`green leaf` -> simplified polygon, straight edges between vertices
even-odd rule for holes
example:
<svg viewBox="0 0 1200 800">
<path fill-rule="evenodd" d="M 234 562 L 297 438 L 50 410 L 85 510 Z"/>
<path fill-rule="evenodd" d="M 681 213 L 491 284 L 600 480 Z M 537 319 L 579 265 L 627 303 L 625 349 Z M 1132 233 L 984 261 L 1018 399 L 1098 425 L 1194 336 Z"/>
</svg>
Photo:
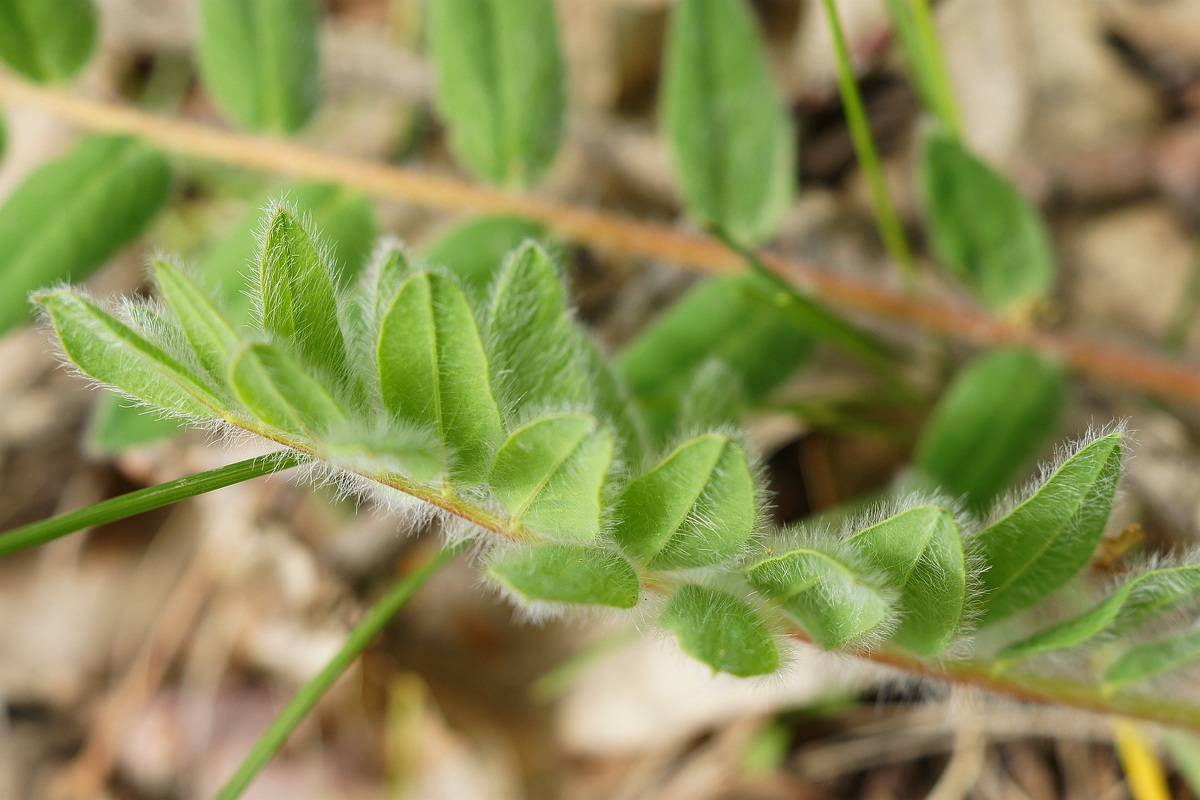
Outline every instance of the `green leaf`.
<svg viewBox="0 0 1200 800">
<path fill-rule="evenodd" d="M 885 628 L 891 616 L 891 602 L 882 590 L 862 575 L 863 571 L 848 558 L 812 548 L 802 547 L 758 562 L 744 572 L 748 582 L 765 596 L 779 602 L 784 610 L 798 619 L 815 642 L 826 649 L 859 645 Z"/>
<path fill-rule="evenodd" d="M 1101 603 L 1084 613 L 1007 647 L 997 655 L 998 660 L 1010 661 L 1036 654 L 1073 647 L 1084 643 L 1102 634 L 1129 630 L 1141 623 L 1148 622 L 1155 616 L 1195 600 L 1200 592 L 1200 566 L 1182 566 L 1154 570 L 1127 582 Z"/>
<path fill-rule="evenodd" d="M 508 255 L 528 239 L 545 241 L 549 235 L 547 229 L 540 223 L 518 217 L 488 216 L 471 219 L 454 227 L 425 248 L 422 255 L 425 262 L 433 266 L 445 267 L 453 271 L 465 285 L 479 296 L 483 296 L 491 285 Z"/>
<path fill-rule="evenodd" d="M 1067 377 L 1061 365 L 1024 348 L 991 350 L 971 363 L 946 389 L 923 432 L 914 462 L 945 493 L 964 498 L 970 507 L 979 511 L 989 506 L 1054 435 L 1066 401 Z"/>
<path fill-rule="evenodd" d="M 477 176 L 491 183 L 528 186 L 553 162 L 563 135 L 565 102 L 564 69 L 552 0 L 437 0 L 430 8 L 430 41 L 437 77 L 436 102 L 450 129 L 450 145 L 458 159 Z"/>
<path fill-rule="evenodd" d="M 87 437 L 89 448 L 102 455 L 112 455 L 152 443 L 184 431 L 187 427 L 176 419 L 161 416 L 158 412 L 142 407 L 132 406 L 118 394 L 106 391 L 98 397 L 91 414 Z"/>
<path fill-rule="evenodd" d="M 273 192 L 272 197 L 283 197 L 302 219 L 311 219 L 313 228 L 321 232 L 336 273 L 343 287 L 350 283 L 365 267 L 377 233 L 377 227 L 370 201 L 365 195 L 334 184 L 320 183 L 300 183 L 281 192 Z M 233 320 L 240 322 L 250 317 L 250 264 L 257 260 L 260 248 L 255 234 L 263 229 L 272 208 L 270 197 L 264 196 L 230 233 L 202 259 L 198 272 L 215 291 Z M 265 221 L 262 208 L 268 208 L 268 217 Z"/>
<path fill-rule="evenodd" d="M 719 225 L 740 241 L 760 241 L 773 233 L 792 198 L 795 175 L 795 133 L 773 87 L 769 66 L 750 11 L 742 0 L 683 0 L 675 6 L 668 35 L 661 114 L 688 211 L 702 224 Z"/>
<path fill-rule="evenodd" d="M 219 418 L 216 409 L 223 407 L 194 373 L 160 348 L 145 339 L 128 326 L 91 302 L 64 288 L 43 293 L 33 298 L 49 313 L 66 354 L 84 373 L 97 380 L 115 387 L 139 400 L 174 413 L 202 419 Z"/>
<path fill-rule="evenodd" d="M 1104 682 L 1107 691 L 1116 691 L 1135 683 L 1151 679 L 1191 665 L 1200 659 L 1200 631 L 1192 631 L 1180 636 L 1155 641 L 1131 648 L 1106 670 Z"/>
<path fill-rule="evenodd" d="M 311 438 L 318 433 L 347 420 L 339 404 L 324 386 L 278 348 L 264 343 L 244 346 L 234 358 L 230 368 L 230 380 L 239 398 L 254 415 L 263 422 L 281 431 Z"/>
<path fill-rule="evenodd" d="M 317 42 L 320 14 L 315 0 L 200 0 L 200 35 L 197 52 L 201 78 L 209 94 L 227 117 L 240 126 L 257 131 L 291 134 L 305 124 L 317 107 L 321 92 Z"/>
<path fill-rule="evenodd" d="M 593 411 L 615 431 L 618 441 L 618 454 L 622 462 L 635 468 L 644 463 L 649 446 L 649 435 L 646 420 L 639 402 L 633 395 L 624 378 L 590 338 L 583 336 L 581 344 L 582 356 L 586 364 L 593 393 L 592 399 Z"/>
<path fill-rule="evenodd" d="M 958 527 L 951 512 L 933 505 L 921 505 L 907 510 L 854 534 L 849 544 L 863 560 L 885 575 L 899 592 L 900 621 L 891 638 L 902 647 L 923 656 L 935 655 L 945 650 L 961 624 L 966 598 L 967 568 Z"/>
<path fill-rule="evenodd" d="M 551 544 L 542 546 L 501 551 L 500 555 L 492 559 L 488 567 L 489 575 L 526 601 L 548 601 L 564 603 L 630 608 L 637 604 L 640 594 L 638 578 L 632 566 L 618 554 L 603 548 Z"/>
<path fill-rule="evenodd" d="M 336 376 L 344 371 L 347 353 L 338 315 L 336 275 L 312 233 L 289 210 L 277 208 L 267 226 L 253 290 L 258 303 L 262 330 L 291 345 L 295 353 L 309 366 Z"/>
<path fill-rule="evenodd" d="M 673 569 L 713 565 L 740 552 L 754 531 L 756 520 L 754 482 L 742 447 L 728 435 L 706 434 L 683 444 L 652 470 L 631 481 L 618 501 L 616 539 L 631 556 L 652 569 Z"/>
<path fill-rule="evenodd" d="M 488 378 L 488 364 L 473 312 L 461 289 L 449 278 L 437 274 L 415 273 L 402 284 L 382 319 L 376 351 L 383 404 L 397 419 L 416 426 L 437 431 L 439 439 L 456 455 L 452 475 L 456 480 L 469 484 L 484 480 L 492 450 L 501 434 L 501 420 Z"/>
<path fill-rule="evenodd" d="M 972 287 L 990 308 L 1003 309 L 1043 299 L 1052 289 L 1056 278 L 1056 266 L 1049 236 L 1039 212 L 1022 197 L 1008 180 L 943 132 L 932 128 L 925 137 L 920 186 L 928 224 L 928 235 L 934 253 L 949 271 Z"/>
<path fill-rule="evenodd" d="M 704 364 L 695 374 L 694 380 L 684 396 L 681 406 L 679 430 L 685 433 L 696 430 L 737 429 L 741 420 L 742 404 L 740 377 L 723 362 L 714 359 Z"/>
<path fill-rule="evenodd" d="M 169 188 L 169 171 L 162 154 L 129 137 L 95 136 L 84 140 L 71 153 L 32 172 L 0 207 L 0 281 L 5 289 L 0 293 L 0 334 L 27 320 L 30 309 L 27 296 L 30 291 L 61 280 L 81 281 L 128 243 L 135 239 L 164 204 Z"/>
<path fill-rule="evenodd" d="M 564 413 L 539 418 L 518 428 L 498 451 L 489 479 L 493 493 L 511 517 L 512 522 L 548 539 L 585 543 L 599 535 L 603 485 L 614 455 L 614 438 L 589 415 Z"/>
<path fill-rule="evenodd" d="M 87 61 L 94 49 L 97 37 L 96 12 L 91 0 L 0 0 L 0 58 L 12 69 L 38 82 L 57 82 L 67 80 L 74 76 Z"/>
<path fill-rule="evenodd" d="M 712 278 L 699 283 L 631 343 L 619 356 L 619 366 L 645 409 L 653 432 L 661 438 L 674 429 L 679 411 L 679 401 L 693 381 L 698 370 L 711 359 L 721 360 L 738 375 L 747 402 L 758 402 L 790 376 L 812 354 L 813 340 L 809 333 L 799 330 L 783 315 L 751 299 L 751 292 L 772 289 L 760 276 L 739 274 Z"/>
<path fill-rule="evenodd" d="M 980 625 L 991 624 L 1039 601 L 1078 573 L 1086 564 L 1105 528 L 1120 474 L 1123 451 L 1123 433 L 1118 431 L 1101 437 L 1089 443 L 1061 464 L 1028 499 L 982 531 L 977 539 L 986 567 L 982 579 L 984 594 Z"/>
<path fill-rule="evenodd" d="M 181 270 L 162 260 L 157 260 L 151 265 L 157 287 L 182 328 L 188 342 L 200 363 L 211 376 L 217 378 L 222 384 L 226 380 L 231 359 L 240 346 L 239 338 L 230 324 L 208 298 Z"/>
<path fill-rule="evenodd" d="M 426 482 L 443 473 L 446 467 L 445 450 L 431 433 L 394 424 L 390 424 L 373 431 L 337 429 L 321 436 L 318 442 L 318 453 L 320 457 L 341 466 L 363 473 L 385 472 L 396 473 L 419 483 Z"/>
<path fill-rule="evenodd" d="M 686 585 L 671 597 L 659 620 L 661 625 L 675 633 L 683 650 L 693 657 L 709 665 L 715 670 L 743 677 L 774 673 L 780 667 L 780 656 L 775 641 L 762 617 L 745 601 L 727 592 L 694 585 Z"/>
<path fill-rule="evenodd" d="M 510 255 L 495 285 L 489 306 L 487 330 L 493 384 L 498 396 L 511 408 L 552 408 L 579 407 L 587 404 L 591 394 L 581 348 L 582 333 L 568 314 L 566 291 L 549 258 L 541 248 L 531 242 Z"/>
</svg>

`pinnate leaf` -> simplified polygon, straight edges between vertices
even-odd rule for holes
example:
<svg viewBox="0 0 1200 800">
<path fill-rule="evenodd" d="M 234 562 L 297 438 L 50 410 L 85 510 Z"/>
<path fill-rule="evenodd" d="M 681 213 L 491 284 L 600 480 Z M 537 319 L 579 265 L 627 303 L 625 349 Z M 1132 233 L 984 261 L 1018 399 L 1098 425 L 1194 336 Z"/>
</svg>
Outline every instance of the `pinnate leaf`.
<svg viewBox="0 0 1200 800">
<path fill-rule="evenodd" d="M 178 322 L 199 362 L 211 376 L 224 384 L 231 359 L 240 346 L 239 337 L 231 325 L 203 291 L 178 268 L 162 260 L 157 260 L 151 265 L 157 287 Z"/>
<path fill-rule="evenodd" d="M 565 413 L 538 418 L 514 431 L 497 453 L 489 479 L 492 492 L 511 516 L 512 522 L 548 539 L 572 542 L 587 542 L 599 535 L 604 481 L 613 460 L 614 444 L 612 435 L 587 414 Z"/>
<path fill-rule="evenodd" d="M 527 601 L 548 601 L 562 603 L 631 608 L 638 603 L 640 589 L 636 572 L 624 558 L 608 549 L 557 544 L 550 544 L 536 547 L 507 550 L 491 560 L 487 571 L 492 577 Z"/>
<path fill-rule="evenodd" d="M 945 509 L 934 505 L 921 505 L 902 512 L 857 533 L 850 539 L 850 545 L 862 559 L 888 578 L 891 585 L 899 591 L 900 622 L 891 637 L 897 644 L 919 655 L 936 655 L 947 647 L 962 621 L 966 599 L 967 568 L 960 534 L 953 515 Z"/>
<path fill-rule="evenodd" d="M 1110 666 L 1106 672 L 1104 681 L 1107 691 L 1116 691 L 1136 683 L 1148 680 L 1194 664 L 1200 659 L 1200 631 L 1191 631 L 1179 636 L 1158 640 L 1130 648 Z"/>
<path fill-rule="evenodd" d="M 525 186 L 531 184 L 546 168 L 557 153 L 562 138 L 565 102 L 564 73 L 553 0 L 437 0 L 430 7 L 430 40 L 437 76 L 437 103 L 450 129 L 450 144 L 457 158 L 477 176 L 492 183 Z"/>
<path fill-rule="evenodd" d="M 366 474 L 381 472 L 396 473 L 419 483 L 427 481 L 444 472 L 447 463 L 444 450 L 431 433 L 396 425 L 388 425 L 379 430 L 364 431 L 341 427 L 321 436 L 318 442 L 318 455 L 341 466 Z"/>
<path fill-rule="evenodd" d="M 206 88 L 221 110 L 236 124 L 252 130 L 277 133 L 292 133 L 306 123 L 318 104 L 320 95 L 319 57 L 317 48 L 319 12 L 316 0 L 201 0 L 198 54 L 200 73 Z"/>
<path fill-rule="evenodd" d="M 753 17 L 744 0 L 683 0 L 675 5 L 668 35 L 661 114 L 688 210 L 700 223 L 719 225 L 740 241 L 759 241 L 773 233 L 793 194 L 795 152 L 794 131 L 774 89 L 765 52 L 757 34 Z"/>
<path fill-rule="evenodd" d="M 686 442 L 671 453 L 655 468 L 632 481 L 623 492 L 618 502 L 616 538 L 628 554 L 652 569 L 673 569 L 712 565 L 728 559 L 742 549 L 754 531 L 756 520 L 754 482 L 742 447 L 728 435 L 707 434 Z"/>
<path fill-rule="evenodd" d="M 0 299 L 0 334 L 25 321 L 29 316 L 28 293 L 59 280 L 81 281 L 130 241 L 136 238 L 164 204 L 169 188 L 169 169 L 162 154 L 127 136 L 94 136 L 84 140 L 71 153 L 36 170 L 20 184 L 0 207 Z"/>
<path fill-rule="evenodd" d="M 73 77 L 86 62 L 94 49 L 97 30 L 95 9 L 91 0 L 0 0 L 0 60 L 16 71 L 36 81 L 43 82 L 64 81 Z"/>
<path fill-rule="evenodd" d="M 517 217 L 501 216 L 487 216 L 468 220 L 445 232 L 423 250 L 421 258 L 431 266 L 448 268 L 457 275 L 464 285 L 481 297 L 485 294 L 508 256 L 527 240 L 545 240 L 548 235 L 546 228 L 537 222 Z"/>
<path fill-rule="evenodd" d="M 780 657 L 776 643 L 768 627 L 758 612 L 745 601 L 728 592 L 695 585 L 687 585 L 676 592 L 668 602 L 659 620 L 661 625 L 675 633 L 683 650 L 693 657 L 711 666 L 714 670 L 744 677 L 773 673 L 780 667 Z"/>
<path fill-rule="evenodd" d="M 1111 508 L 1120 474 L 1123 451 L 1123 433 L 1118 431 L 1091 441 L 1064 462 L 1024 501 L 979 534 L 978 543 L 985 567 L 982 579 L 984 594 L 980 625 L 991 624 L 1042 599 L 1082 570 L 1104 531 Z"/>
<path fill-rule="evenodd" d="M 320 382 L 278 348 L 267 344 L 254 344 L 242 348 L 234 358 L 230 368 L 230 380 L 239 398 L 259 420 L 281 431 L 311 438 L 317 433 L 339 423 L 344 423 L 346 418 L 338 402 Z"/>
<path fill-rule="evenodd" d="M 382 319 L 376 348 L 381 396 L 385 407 L 396 419 L 417 427 L 436 431 L 439 439 L 454 455 L 453 476 L 462 483 L 477 483 L 486 476 L 491 453 L 501 435 L 501 420 L 489 381 L 488 364 L 473 311 L 461 289 L 447 276 L 421 272 L 411 275 L 399 288 Z"/>
</svg>

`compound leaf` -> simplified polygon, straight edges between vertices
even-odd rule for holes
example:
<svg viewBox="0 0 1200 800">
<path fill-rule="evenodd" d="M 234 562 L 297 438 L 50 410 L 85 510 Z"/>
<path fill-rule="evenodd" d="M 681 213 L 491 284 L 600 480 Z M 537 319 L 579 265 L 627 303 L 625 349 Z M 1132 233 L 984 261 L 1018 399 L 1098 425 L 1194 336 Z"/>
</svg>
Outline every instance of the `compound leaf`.
<svg viewBox="0 0 1200 800">
<path fill-rule="evenodd" d="M 998 310 L 1043 299 L 1055 284 L 1056 268 L 1049 236 L 1040 215 L 1005 178 L 965 148 L 958 140 L 939 129 L 930 129 L 925 138 L 920 187 L 922 191 L 932 249 L 947 269 L 974 289 L 985 304 Z"/>
<path fill-rule="evenodd" d="M 1191 665 L 1200 659 L 1200 631 L 1192 631 L 1179 636 L 1163 639 L 1130 648 L 1107 669 L 1104 680 L 1106 690 L 1113 691 L 1122 689 L 1132 684 L 1151 679 Z"/>
<path fill-rule="evenodd" d="M 477 483 L 485 477 L 491 452 L 501 434 L 501 417 L 489 383 L 488 364 L 473 312 L 461 289 L 447 276 L 421 272 L 406 279 L 387 308 L 380 327 L 376 351 L 382 399 L 385 407 L 398 419 L 418 427 L 437 431 L 439 439 L 455 456 L 452 476 L 465 483 Z"/>
<path fill-rule="evenodd" d="M 228 373 L 230 360 L 241 344 L 238 336 L 230 324 L 202 291 L 181 270 L 162 260 L 157 260 L 151 265 L 157 287 L 175 316 L 199 362 L 211 376 L 224 383 Z"/>
<path fill-rule="evenodd" d="M 169 187 L 169 169 L 162 154 L 127 136 L 93 136 L 80 143 L 71 153 L 32 172 L 0 207 L 0 280 L 5 288 L 0 294 L 0 334 L 28 319 L 28 292 L 59 280 L 82 280 L 126 244 L 136 238 L 165 203 Z"/>
<path fill-rule="evenodd" d="M 602 489 L 614 455 L 613 437 L 588 414 L 565 413 L 538 418 L 514 431 L 497 453 L 489 478 L 493 493 L 512 518 L 512 522 L 548 539 L 573 542 L 589 542 L 599 534 Z"/>
<path fill-rule="evenodd" d="M 91 0 L 0 0 L 0 58 L 12 69 L 38 82 L 55 82 L 69 80 L 85 64 L 93 51 L 97 36 L 96 12 Z"/>
<path fill-rule="evenodd" d="M 389 425 L 372 431 L 336 429 L 321 436 L 318 442 L 318 456 L 341 466 L 363 473 L 387 472 L 399 474 L 418 483 L 427 481 L 444 472 L 447 463 L 444 449 L 431 433 L 395 425 Z"/>
<path fill-rule="evenodd" d="M 252 130 L 277 133 L 291 133 L 300 128 L 311 116 L 320 99 L 319 57 L 317 48 L 319 11 L 315 0 L 201 0 L 198 52 L 200 75 L 208 92 L 226 116 L 239 125 Z"/>
<path fill-rule="evenodd" d="M 618 438 L 618 453 L 623 462 L 637 467 L 644 462 L 649 440 L 648 426 L 639 401 L 634 397 L 623 377 L 589 337 L 582 336 L 580 345 L 593 394 L 592 398 L 593 410 L 601 419 L 612 427 Z"/>
<path fill-rule="evenodd" d="M 618 554 L 604 548 L 552 544 L 535 547 L 506 550 L 491 560 L 488 569 L 490 575 L 508 589 L 527 601 L 542 601 L 627 608 L 633 608 L 639 600 L 640 590 L 637 574 L 631 565 Z"/>
<path fill-rule="evenodd" d="M 850 545 L 861 558 L 888 578 L 899 593 L 900 622 L 891 637 L 899 645 L 919 655 L 930 656 L 942 652 L 948 645 L 962 622 L 966 597 L 966 563 L 958 527 L 951 512 L 933 505 L 922 505 L 905 511 L 856 533 L 850 540 Z"/>
<path fill-rule="evenodd" d="M 860 577 L 857 569 L 844 558 L 812 548 L 798 548 L 760 561 L 746 570 L 745 575 L 751 586 L 769 598 L 778 601 L 783 609 L 798 619 L 815 642 L 826 649 L 857 645 L 877 632 L 890 617 L 891 608 L 889 600 L 879 588 Z"/>
<path fill-rule="evenodd" d="M 66 355 L 85 373 L 96 380 L 113 386 L 146 403 L 175 413 L 203 419 L 218 418 L 221 404 L 193 372 L 163 350 L 93 303 L 65 288 L 42 293 L 33 299 L 49 313 Z"/>
<path fill-rule="evenodd" d="M 1126 630 L 1159 614 L 1194 600 L 1200 591 L 1200 566 L 1182 566 L 1154 570 L 1137 577 L 1118 588 L 1110 597 L 1086 612 L 1007 647 L 998 655 L 998 659 L 1010 661 L 1036 654 L 1077 646 L 1105 633 Z"/>
<path fill-rule="evenodd" d="M 705 434 L 681 445 L 653 469 L 637 478 L 626 487 L 618 502 L 616 538 L 629 554 L 652 569 L 675 569 L 716 564 L 738 553 L 750 538 L 756 523 L 754 482 L 741 445 L 725 434 Z"/>
<path fill-rule="evenodd" d="M 564 71 L 552 0 L 437 0 L 430 8 L 430 40 L 437 76 L 437 103 L 450 129 L 450 145 L 458 159 L 480 178 L 493 183 L 523 186 L 531 184 L 553 160 L 562 141 L 565 102 Z"/>
<path fill-rule="evenodd" d="M 717 670 L 744 677 L 774 673 L 780 667 L 780 657 L 776 643 L 768 627 L 758 612 L 745 601 L 727 592 L 694 585 L 686 585 L 672 596 L 659 619 L 660 624 L 675 633 L 684 652 Z"/>
<path fill-rule="evenodd" d="M 339 404 L 324 386 L 278 348 L 264 343 L 244 346 L 234 358 L 230 368 L 230 380 L 239 398 L 259 420 L 281 431 L 311 438 L 318 432 L 345 422 L 346 418 Z"/>
<path fill-rule="evenodd" d="M 422 254 L 423 260 L 432 266 L 448 268 L 456 274 L 464 285 L 480 296 L 484 295 L 495 278 L 507 256 L 527 240 L 545 240 L 548 235 L 547 229 L 539 223 L 518 217 L 498 216 L 487 216 L 468 220 L 450 229 L 425 248 Z"/>
<path fill-rule="evenodd" d="M 1111 508 L 1120 473 L 1123 450 L 1123 433 L 1118 431 L 1101 437 L 1087 444 L 1060 465 L 1029 498 L 978 534 L 978 542 L 986 568 L 982 576 L 984 594 L 980 625 L 991 624 L 1042 599 L 1078 573 L 1086 564 L 1104 530 Z"/>
<path fill-rule="evenodd" d="M 679 429 L 683 432 L 707 429 L 736 429 L 740 420 L 742 408 L 742 396 L 739 376 L 722 361 L 713 359 L 703 365 L 697 372 L 681 403 Z"/>
<path fill-rule="evenodd" d="M 130 404 L 126 399 L 111 391 L 106 391 L 97 398 L 88 426 L 87 439 L 89 449 L 102 455 L 114 455 L 136 447 L 147 445 L 186 430 L 186 426 L 177 419 L 162 416 L 154 410 Z"/>
<path fill-rule="evenodd" d="M 1067 380 L 1063 367 L 1031 351 L 1017 348 L 991 351 L 975 360 L 947 387 L 924 430 L 915 458 L 916 466 L 947 494 L 964 498 L 969 506 L 979 511 L 989 506 L 1053 435 L 1066 400 Z"/>
<path fill-rule="evenodd" d="M 661 114 L 688 210 L 700 223 L 720 225 L 740 241 L 759 241 L 772 234 L 793 195 L 795 138 L 790 121 L 774 90 L 766 55 L 757 35 L 752 14 L 743 0 L 683 0 L 674 7 L 668 35 Z"/>
</svg>

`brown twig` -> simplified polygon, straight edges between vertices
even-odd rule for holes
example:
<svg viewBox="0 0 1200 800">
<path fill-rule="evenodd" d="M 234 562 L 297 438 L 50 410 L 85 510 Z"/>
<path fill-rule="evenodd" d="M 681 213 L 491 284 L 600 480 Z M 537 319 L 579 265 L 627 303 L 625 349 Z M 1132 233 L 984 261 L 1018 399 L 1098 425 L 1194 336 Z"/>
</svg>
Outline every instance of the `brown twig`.
<svg viewBox="0 0 1200 800">
<path fill-rule="evenodd" d="M 291 142 L 234 132 L 143 112 L 132 108 L 40 87 L 7 74 L 0 74 L 0 98 L 9 103 L 36 107 L 91 130 L 134 135 L 176 152 L 260 171 L 342 183 L 379 197 L 395 199 L 445 211 L 515 215 L 540 221 L 561 234 L 580 243 L 646 258 L 659 259 L 701 271 L 722 272 L 743 268 L 740 258 L 709 237 L 530 195 L 505 192 L 455 178 L 321 151 Z M 1060 358 L 1080 374 L 1151 395 L 1200 404 L 1200 368 L 1146 352 L 1133 351 L 1049 331 L 1022 327 L 965 307 L 904 295 L 893 289 L 831 273 L 811 263 L 768 253 L 762 259 L 780 274 L 842 308 L 904 323 L 981 347 L 1018 344 L 1033 347 Z"/>
</svg>

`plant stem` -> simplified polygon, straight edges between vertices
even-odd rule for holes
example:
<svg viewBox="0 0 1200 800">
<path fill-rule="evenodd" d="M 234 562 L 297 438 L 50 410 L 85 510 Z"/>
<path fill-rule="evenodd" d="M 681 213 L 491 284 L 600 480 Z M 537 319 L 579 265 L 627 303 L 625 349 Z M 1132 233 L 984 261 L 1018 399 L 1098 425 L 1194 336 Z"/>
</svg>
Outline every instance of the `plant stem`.
<svg viewBox="0 0 1200 800">
<path fill-rule="evenodd" d="M 92 130 L 134 135 L 172 151 L 225 164 L 272 173 L 340 183 L 379 197 L 401 200 L 430 208 L 459 212 L 508 214 L 538 221 L 579 243 L 643 258 L 661 260 L 704 272 L 727 272 L 742 268 L 742 261 L 717 241 L 665 226 L 637 221 L 602 211 L 566 205 L 531 196 L 506 193 L 452 178 L 437 176 L 373 161 L 326 153 L 293 143 L 211 128 L 183 120 L 164 118 L 115 104 L 91 100 L 39 86 L 0 72 L 0 97 L 10 103 L 34 107 Z M 763 252 L 759 257 L 774 272 L 835 305 L 923 329 L 984 348 L 1012 345 L 1026 346 L 1063 359 L 1073 370 L 1145 394 L 1200 404 L 1200 369 L 1149 353 L 1132 351 L 1012 323 L 969 308 L 905 296 L 875 283 L 840 276 L 809 262 Z"/>
<path fill-rule="evenodd" d="M 915 289 L 917 280 L 916 261 L 908 244 L 901 224 L 890 197 L 881 161 L 874 142 L 864 104 L 856 82 L 849 49 L 834 0 L 824 0 L 824 6 L 835 46 L 839 87 L 846 119 L 857 156 L 869 185 L 879 231 L 889 256 L 901 269 L 901 275 L 910 293 Z"/>
<path fill-rule="evenodd" d="M 236 800 L 258 773 L 280 749 L 294 730 L 336 681 L 417 591 L 456 555 L 462 545 L 445 547 L 408 575 L 394 582 L 349 635 L 340 649 L 321 671 L 300 688 L 274 720 L 217 795 L 217 800 Z"/>
<path fill-rule="evenodd" d="M 922 55 L 926 64 L 926 73 L 938 115 L 947 128 L 959 139 L 962 135 L 962 124 L 948 70 L 945 63 L 930 9 L 929 0 L 912 0 L 916 31 L 921 43 Z"/>
<path fill-rule="evenodd" d="M 0 558 L 42 544 L 83 529 L 116 521 L 171 504 L 175 502 L 258 477 L 294 467 L 308 459 L 305 455 L 289 450 L 256 457 L 218 468 L 138 490 L 70 512 L 24 526 L 0 535 Z"/>
</svg>

